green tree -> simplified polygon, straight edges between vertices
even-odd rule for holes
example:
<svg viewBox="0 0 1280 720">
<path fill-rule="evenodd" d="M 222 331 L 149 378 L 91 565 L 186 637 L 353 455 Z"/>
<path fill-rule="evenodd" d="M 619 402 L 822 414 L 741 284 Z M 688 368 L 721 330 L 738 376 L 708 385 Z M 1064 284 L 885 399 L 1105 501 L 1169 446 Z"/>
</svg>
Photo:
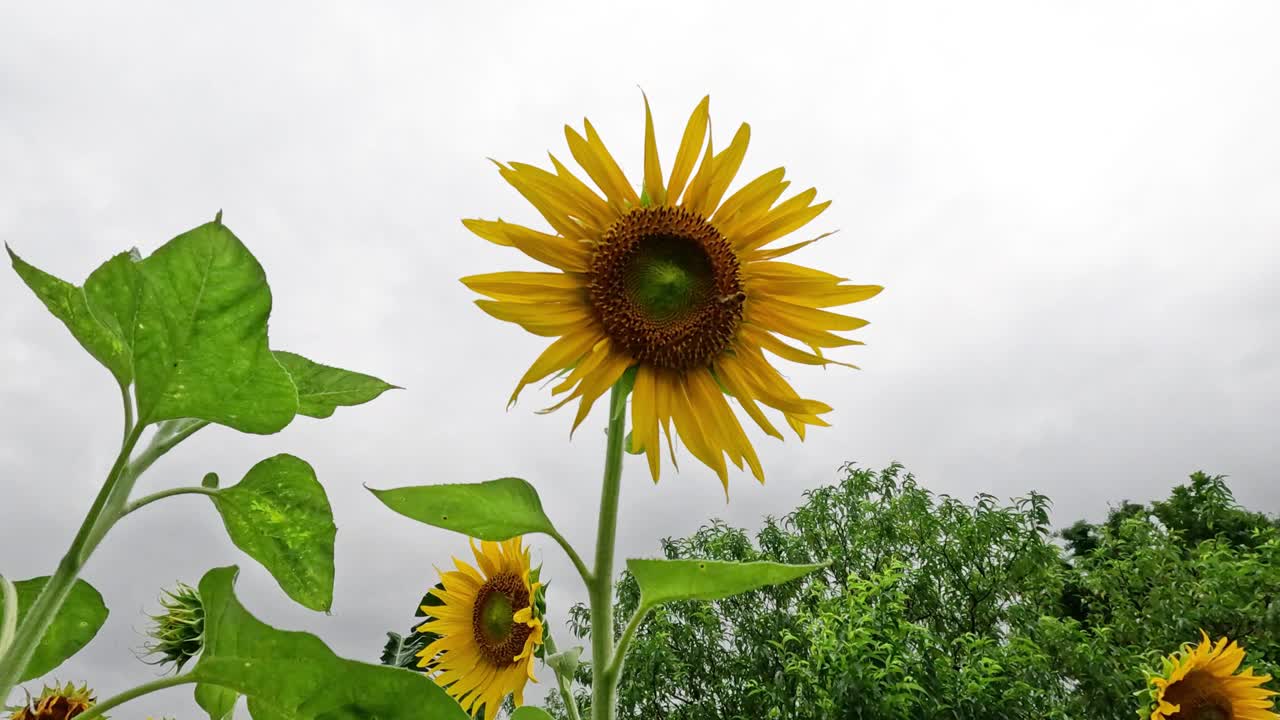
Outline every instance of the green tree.
<svg viewBox="0 0 1280 720">
<path fill-rule="evenodd" d="M 878 472 L 846 465 L 840 482 L 808 492 L 802 505 L 782 518 L 767 518 L 755 536 L 716 521 L 688 537 L 663 541 L 665 557 L 800 563 L 829 560 L 826 570 L 795 582 L 712 603 L 678 603 L 659 608 L 641 628 L 630 651 L 618 710 L 622 718 L 724 719 L 911 718 L 958 720 L 994 718 L 1132 718 L 1146 667 L 1184 642 L 1199 639 L 1199 630 L 1240 639 L 1261 671 L 1279 658 L 1280 533 L 1272 519 L 1237 507 L 1223 479 L 1198 473 L 1166 499 L 1145 505 L 1124 501 L 1099 525 L 1079 521 L 1062 532 L 1063 545 L 1056 542 L 1050 527 L 1048 498 L 1034 492 L 1005 504 L 985 493 L 968 502 L 930 492 L 895 464 Z M 639 602 L 635 581 L 628 577 L 617 586 L 618 616 L 624 616 Z M 580 637 L 586 635 L 586 609 L 577 606 L 570 613 L 571 627 Z M 577 678 L 586 686 L 591 676 L 584 669 Z"/>
</svg>

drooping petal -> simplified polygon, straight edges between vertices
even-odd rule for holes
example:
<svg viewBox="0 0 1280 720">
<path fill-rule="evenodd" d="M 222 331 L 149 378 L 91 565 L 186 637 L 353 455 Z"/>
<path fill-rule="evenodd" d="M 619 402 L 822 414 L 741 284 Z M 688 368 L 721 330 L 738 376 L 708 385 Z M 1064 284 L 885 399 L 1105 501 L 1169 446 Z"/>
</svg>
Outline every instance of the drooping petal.
<svg viewBox="0 0 1280 720">
<path fill-rule="evenodd" d="M 536 382 L 557 371 L 570 367 L 577 362 L 594 346 L 604 338 L 596 327 L 586 327 L 579 330 L 564 334 L 544 350 L 521 378 L 509 401 L 509 406 L 515 403 L 522 389 L 532 383 Z"/>
</svg>

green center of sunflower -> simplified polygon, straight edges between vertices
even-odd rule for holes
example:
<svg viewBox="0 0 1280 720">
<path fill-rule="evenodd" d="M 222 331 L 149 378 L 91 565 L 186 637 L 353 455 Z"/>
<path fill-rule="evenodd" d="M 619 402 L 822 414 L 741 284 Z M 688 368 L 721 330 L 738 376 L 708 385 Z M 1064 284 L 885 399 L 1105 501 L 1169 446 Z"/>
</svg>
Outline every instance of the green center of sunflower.
<svg viewBox="0 0 1280 720">
<path fill-rule="evenodd" d="M 525 643 L 532 631 L 528 625 L 514 622 L 515 610 L 529 607 L 530 596 L 521 577 L 514 573 L 502 573 L 489 578 L 478 591 L 473 606 L 472 623 L 473 637 L 481 656 L 493 666 L 502 667 L 514 664 L 514 658 L 523 651 Z"/>
<path fill-rule="evenodd" d="M 510 634 L 513 623 L 514 610 L 510 599 L 504 593 L 492 593 L 487 596 L 479 614 L 479 626 L 486 636 L 492 641 L 502 641 Z"/>
<path fill-rule="evenodd" d="M 612 224 L 596 247 L 589 270 L 589 296 L 592 307 L 611 339 L 638 361 L 680 370 L 707 365 L 729 346 L 740 325 L 745 297 L 740 276 L 740 263 L 730 243 L 704 218 L 683 208 L 647 207 L 633 209 Z"/>
<path fill-rule="evenodd" d="M 670 322 L 698 309 L 705 303 L 714 282 L 714 271 L 706 254 L 700 246 L 682 237 L 670 236 L 650 237 L 636 249 L 624 271 L 626 289 L 633 303 L 649 317 L 660 322 Z"/>
<path fill-rule="evenodd" d="M 1192 670 L 1181 680 L 1169 686 L 1162 697 L 1167 701 L 1180 706 L 1180 710 L 1170 717 L 1178 720 L 1233 720 L 1234 716 L 1232 701 L 1221 679 L 1211 673 L 1200 670 Z"/>
</svg>

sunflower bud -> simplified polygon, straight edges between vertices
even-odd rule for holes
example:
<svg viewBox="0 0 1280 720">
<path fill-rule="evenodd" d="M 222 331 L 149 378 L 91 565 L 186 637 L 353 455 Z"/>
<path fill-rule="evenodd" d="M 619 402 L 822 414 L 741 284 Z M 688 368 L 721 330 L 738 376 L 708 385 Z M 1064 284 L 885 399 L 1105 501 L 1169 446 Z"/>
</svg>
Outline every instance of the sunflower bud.
<svg viewBox="0 0 1280 720">
<path fill-rule="evenodd" d="M 94 693 L 85 684 L 78 688 L 72 683 L 68 683 L 64 686 L 44 687 L 39 697 L 33 701 L 29 695 L 26 704 L 11 709 L 10 720 L 68 720 L 88 710 L 96 701 Z"/>
<path fill-rule="evenodd" d="M 147 633 L 153 641 L 143 646 L 149 656 L 157 656 L 150 664 L 163 665 L 172 664 L 176 672 L 180 672 L 184 665 L 202 651 L 204 640 L 204 610 L 199 592 L 195 589 L 180 582 L 175 590 L 166 592 L 159 600 L 164 613 L 151 616 L 152 626 Z"/>
</svg>

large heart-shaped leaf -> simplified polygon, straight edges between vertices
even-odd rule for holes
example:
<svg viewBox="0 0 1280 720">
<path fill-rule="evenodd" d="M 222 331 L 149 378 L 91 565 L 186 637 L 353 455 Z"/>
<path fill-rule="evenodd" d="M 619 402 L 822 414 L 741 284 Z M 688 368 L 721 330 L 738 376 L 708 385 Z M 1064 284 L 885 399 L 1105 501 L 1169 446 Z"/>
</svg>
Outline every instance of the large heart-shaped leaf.
<svg viewBox="0 0 1280 720">
<path fill-rule="evenodd" d="M 424 674 L 393 667 L 369 664 L 337 657 L 319 638 L 308 633 L 278 630 L 257 620 L 240 605 L 232 592 L 237 568 L 224 566 L 207 572 L 199 587 L 205 610 L 205 649 L 192 672 L 199 683 L 195 698 L 214 720 L 221 720 L 229 715 L 238 694 L 247 696 L 250 715 L 256 720 L 336 720 L 340 718 L 377 718 L 381 720 L 470 720 L 468 716 L 444 690 Z"/>
<path fill-rule="evenodd" d="M 292 599 L 313 610 L 327 611 L 331 608 L 334 577 L 334 545 L 336 530 L 327 496 L 309 463 L 291 455 L 282 454 L 261 461 L 250 470 L 239 484 L 217 491 L 213 499 L 231 539 L 238 547 L 263 565 Z"/>
<path fill-rule="evenodd" d="M 90 642 L 106 620 L 108 611 L 99 592 L 84 580 L 77 580 L 17 681 L 22 682 L 42 676 L 56 668 Z M 17 624 L 21 625 L 37 597 L 50 578 L 45 576 L 13 583 L 18 603 Z M 0 603 L 0 627 L 4 622 L 4 607 Z"/>
<path fill-rule="evenodd" d="M 396 512 L 429 525 L 459 532 L 481 540 L 499 541 L 530 533 L 555 534 L 554 526 L 544 512 L 539 496 L 531 484 L 519 478 L 504 478 L 473 484 L 448 484 L 415 486 L 383 490 L 369 489 L 383 503 Z"/>
<path fill-rule="evenodd" d="M 134 367 L 139 423 L 196 417 L 247 432 L 265 434 L 279 431 L 294 418 L 299 401 L 291 378 L 267 347 L 267 326 L 272 300 L 263 270 L 253 256 L 230 230 L 215 220 L 172 239 L 138 264 L 143 279 L 134 337 Z"/>
<path fill-rule="evenodd" d="M 791 565 L 760 561 L 741 563 L 706 560 L 654 560 L 632 559 L 627 561 L 628 570 L 635 578 L 640 588 L 642 604 L 652 606 L 662 603 L 683 600 L 716 600 L 796 579 L 825 566 L 822 564 Z"/>
<path fill-rule="evenodd" d="M 299 405 L 297 413 L 316 418 L 327 418 L 340 406 L 352 406 L 369 402 L 388 390 L 399 388 L 373 376 L 323 365 L 296 354 L 282 351 L 274 351 L 275 357 L 289 373 L 297 389 Z"/>
</svg>

